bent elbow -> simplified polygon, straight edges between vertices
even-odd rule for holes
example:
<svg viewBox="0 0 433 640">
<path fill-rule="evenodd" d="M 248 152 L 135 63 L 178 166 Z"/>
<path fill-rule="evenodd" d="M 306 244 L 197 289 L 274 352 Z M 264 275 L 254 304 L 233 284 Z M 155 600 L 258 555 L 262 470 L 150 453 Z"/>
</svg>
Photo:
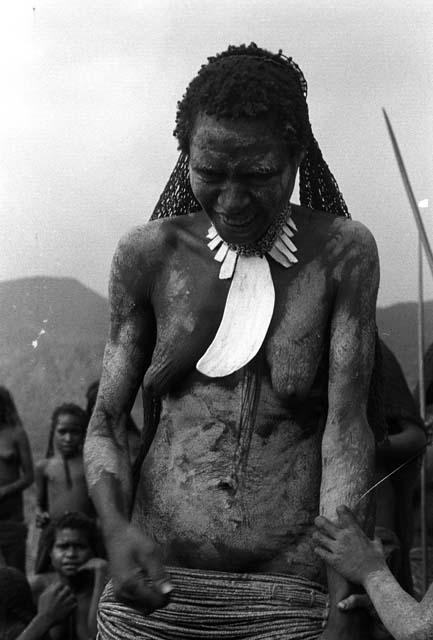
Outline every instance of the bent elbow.
<svg viewBox="0 0 433 640">
<path fill-rule="evenodd" d="M 410 625 L 410 628 L 402 629 L 401 632 L 395 632 L 395 640 L 431 640 L 433 637 L 433 613 L 428 614 L 428 611 L 426 616 L 416 616 L 416 622 L 411 618 L 408 622 L 408 628 Z"/>
</svg>

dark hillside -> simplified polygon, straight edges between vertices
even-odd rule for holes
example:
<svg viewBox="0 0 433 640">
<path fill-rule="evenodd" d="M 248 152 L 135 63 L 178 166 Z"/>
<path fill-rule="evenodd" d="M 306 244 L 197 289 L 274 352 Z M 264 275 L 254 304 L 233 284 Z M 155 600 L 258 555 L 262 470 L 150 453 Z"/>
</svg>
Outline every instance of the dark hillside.
<svg viewBox="0 0 433 640">
<path fill-rule="evenodd" d="M 45 449 L 50 415 L 55 406 L 66 401 L 72 401 L 84 405 L 85 391 L 89 383 L 98 377 L 108 324 L 107 301 L 75 280 L 62 278 L 35 277 L 13 281 L 0 282 L 0 383 L 10 389 L 31 439 L 35 457 L 40 457 Z"/>
<path fill-rule="evenodd" d="M 418 376 L 417 365 L 417 304 L 413 302 L 401 303 L 378 309 L 377 314 L 377 322 L 381 336 L 389 347 L 393 350 L 400 363 L 407 378 L 409 386 L 412 390 L 416 385 Z M 425 326 L 425 352 L 433 340 L 433 301 L 427 301 L 424 310 Z"/>
</svg>

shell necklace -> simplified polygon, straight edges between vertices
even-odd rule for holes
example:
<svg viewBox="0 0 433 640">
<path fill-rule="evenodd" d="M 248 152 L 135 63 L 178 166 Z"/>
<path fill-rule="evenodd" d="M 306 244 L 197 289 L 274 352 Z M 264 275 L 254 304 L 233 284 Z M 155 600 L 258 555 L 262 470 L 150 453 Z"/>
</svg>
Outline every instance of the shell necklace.
<svg viewBox="0 0 433 640">
<path fill-rule="evenodd" d="M 209 228 L 207 236 L 209 249 L 216 252 L 213 259 L 222 264 L 218 275 L 220 279 L 232 279 L 220 325 L 212 342 L 196 365 L 197 370 L 208 377 L 221 377 L 229 375 L 243 367 L 254 358 L 263 343 L 272 318 L 275 300 L 275 292 L 267 255 L 287 269 L 298 261 L 295 255 L 297 249 L 293 241 L 297 227 L 291 216 L 291 204 L 274 220 L 263 237 L 254 245 L 236 245 L 227 243 L 221 238 L 213 225 Z"/>
</svg>

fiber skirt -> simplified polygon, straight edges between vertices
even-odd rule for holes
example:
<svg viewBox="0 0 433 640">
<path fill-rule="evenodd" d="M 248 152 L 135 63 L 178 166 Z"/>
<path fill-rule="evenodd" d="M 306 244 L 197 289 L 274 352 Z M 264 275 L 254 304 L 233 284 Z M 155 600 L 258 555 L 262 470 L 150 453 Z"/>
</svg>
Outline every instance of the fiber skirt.
<svg viewBox="0 0 433 640">
<path fill-rule="evenodd" d="M 219 638 L 265 640 L 315 640 L 323 630 L 328 617 L 328 601 L 325 589 L 320 585 L 298 576 L 279 574 L 241 574 L 167 567 L 168 573 L 174 587 L 169 605 L 148 615 L 115 599 L 110 581 L 101 597 L 98 613 L 98 640 L 121 640 L 144 639 L 148 640 L 215 639 Z"/>
</svg>

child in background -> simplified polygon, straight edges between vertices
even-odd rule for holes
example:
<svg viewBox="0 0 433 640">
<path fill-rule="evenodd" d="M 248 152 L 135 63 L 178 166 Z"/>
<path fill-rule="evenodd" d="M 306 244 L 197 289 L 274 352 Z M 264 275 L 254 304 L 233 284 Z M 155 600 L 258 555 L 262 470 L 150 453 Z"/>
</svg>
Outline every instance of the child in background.
<svg viewBox="0 0 433 640">
<path fill-rule="evenodd" d="M 87 423 L 86 413 L 77 404 L 65 403 L 56 408 L 52 414 L 50 434 L 46 458 L 37 462 L 35 471 L 36 491 L 36 525 L 44 529 L 51 519 L 55 519 L 67 512 L 81 512 L 90 517 L 95 517 L 94 508 L 89 496 L 84 472 L 82 452 Z M 49 562 L 43 529 L 41 533 L 35 567 L 35 572 L 40 573 L 49 569 Z"/>
<path fill-rule="evenodd" d="M 39 600 L 37 612 L 34 605 L 30 586 L 24 574 L 14 567 L 0 567 L 0 640 L 51 640 L 49 630 L 56 625 L 72 612 L 76 606 L 76 598 L 68 587 L 60 583 L 53 584 L 44 591 Z"/>
<path fill-rule="evenodd" d="M 39 604 L 44 598 L 48 590 L 53 588 L 53 584 L 66 586 L 74 600 L 74 607 L 71 613 L 51 627 L 50 634 L 51 640 L 89 640 L 96 637 L 96 615 L 99 599 L 107 580 L 107 563 L 104 559 L 96 557 L 98 545 L 98 530 L 94 521 L 81 513 L 67 513 L 50 523 L 47 529 L 46 541 L 53 571 L 48 573 L 34 575 L 29 580 L 35 602 Z"/>
</svg>

